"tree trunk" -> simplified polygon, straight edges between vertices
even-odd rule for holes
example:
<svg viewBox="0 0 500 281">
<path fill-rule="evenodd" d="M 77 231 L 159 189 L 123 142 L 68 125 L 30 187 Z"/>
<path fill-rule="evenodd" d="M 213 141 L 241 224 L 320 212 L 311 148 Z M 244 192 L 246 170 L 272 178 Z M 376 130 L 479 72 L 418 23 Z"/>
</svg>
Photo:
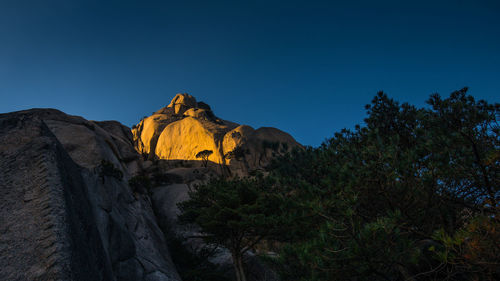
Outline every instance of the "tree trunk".
<svg viewBox="0 0 500 281">
<path fill-rule="evenodd" d="M 241 281 L 246 281 L 246 277 L 243 266 L 242 258 L 240 255 L 239 260 L 239 264 L 241 279 Z"/>
<path fill-rule="evenodd" d="M 239 270 L 237 264 L 234 260 L 234 256 L 233 258 L 233 263 L 235 271 L 236 276 L 236 280 L 238 281 L 242 281 L 241 278 Z"/>
<path fill-rule="evenodd" d="M 243 267 L 242 256 L 239 254 L 232 254 L 233 263 L 235 270 L 237 281 L 245 281 L 247 280 L 246 277 Z"/>
</svg>

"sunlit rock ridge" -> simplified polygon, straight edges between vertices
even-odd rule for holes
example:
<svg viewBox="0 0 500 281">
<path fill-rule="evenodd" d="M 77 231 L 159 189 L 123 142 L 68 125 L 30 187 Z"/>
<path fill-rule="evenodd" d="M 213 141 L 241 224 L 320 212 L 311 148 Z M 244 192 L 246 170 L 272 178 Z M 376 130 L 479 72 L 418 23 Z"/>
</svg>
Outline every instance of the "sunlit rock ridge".
<svg viewBox="0 0 500 281">
<path fill-rule="evenodd" d="M 246 125 L 242 125 L 218 118 L 206 103 L 197 101 L 194 96 L 184 93 L 176 95 L 167 106 L 155 112 L 151 116 L 143 118 L 138 124 L 132 127 L 135 149 L 147 159 L 155 159 L 176 161 L 181 160 L 188 160 L 199 161 L 197 154 L 202 151 L 207 150 L 212 152 L 208 159 L 212 165 L 217 165 L 227 167 L 231 173 L 238 175 L 245 175 L 252 171 L 261 169 L 271 162 L 273 157 L 283 154 L 300 145 L 292 136 L 278 129 L 269 127 L 263 127 L 256 129 Z"/>
</svg>

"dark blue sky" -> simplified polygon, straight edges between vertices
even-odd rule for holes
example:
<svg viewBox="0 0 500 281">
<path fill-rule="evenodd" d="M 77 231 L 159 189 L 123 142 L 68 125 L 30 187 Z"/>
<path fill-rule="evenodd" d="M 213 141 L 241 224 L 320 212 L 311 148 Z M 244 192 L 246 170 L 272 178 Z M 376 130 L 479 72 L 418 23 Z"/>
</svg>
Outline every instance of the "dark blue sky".
<svg viewBox="0 0 500 281">
<path fill-rule="evenodd" d="M 177 92 L 188 92 L 211 105 L 218 117 L 256 127 L 273 126 L 289 132 L 302 144 L 317 145 L 336 131 L 362 122 L 365 115 L 364 107 L 380 89 L 396 99 L 422 106 L 430 94 L 436 92 L 445 95 L 464 86 L 470 86 L 470 94 L 497 103 L 500 96 L 500 0 L 415 1 L 293 1 L 254 0 L 250 1 L 186 1 L 0 0 L 0 113 L 36 107 L 52 107 L 93 120 L 117 120 L 129 126 L 167 104 Z"/>
</svg>

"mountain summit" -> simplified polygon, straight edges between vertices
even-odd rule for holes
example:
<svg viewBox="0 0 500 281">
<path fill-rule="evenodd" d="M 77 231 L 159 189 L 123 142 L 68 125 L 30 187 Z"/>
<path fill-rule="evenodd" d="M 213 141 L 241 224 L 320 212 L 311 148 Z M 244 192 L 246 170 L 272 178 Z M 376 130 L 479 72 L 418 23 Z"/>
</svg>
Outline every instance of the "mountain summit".
<svg viewBox="0 0 500 281">
<path fill-rule="evenodd" d="M 209 151 L 208 161 L 213 165 L 228 167 L 230 172 L 239 175 L 246 175 L 252 171 L 261 169 L 270 162 L 272 158 L 285 153 L 296 147 L 301 147 L 289 134 L 275 128 L 267 127 L 256 129 L 246 125 L 242 125 L 218 118 L 212 111 L 210 106 L 203 102 L 197 102 L 195 97 L 185 93 L 176 95 L 167 106 L 157 111 L 152 115 L 141 120 L 137 125 L 132 127 L 135 149 L 147 159 L 156 159 L 174 161 L 194 161 L 201 160 L 199 153 L 203 151 Z"/>
</svg>

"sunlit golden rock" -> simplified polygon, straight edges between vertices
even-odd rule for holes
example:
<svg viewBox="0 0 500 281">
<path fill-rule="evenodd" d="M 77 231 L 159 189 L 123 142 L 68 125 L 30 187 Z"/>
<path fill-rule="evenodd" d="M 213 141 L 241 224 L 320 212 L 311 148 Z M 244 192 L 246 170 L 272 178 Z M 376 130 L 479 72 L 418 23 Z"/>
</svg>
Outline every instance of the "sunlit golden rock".
<svg viewBox="0 0 500 281">
<path fill-rule="evenodd" d="M 191 108 L 195 108 L 197 105 L 196 99 L 192 96 L 186 93 L 179 93 L 172 99 L 171 103 L 166 107 L 170 108 L 174 108 L 174 113 L 179 115 L 184 113 L 187 109 Z"/>
<path fill-rule="evenodd" d="M 135 127 L 132 130 L 133 135 L 136 142 L 136 148 L 140 153 L 144 154 L 148 154 L 155 151 L 156 143 L 160 134 L 165 127 L 166 126 L 177 119 L 171 117 L 171 116 L 163 114 L 154 114 L 144 119 Z"/>
<path fill-rule="evenodd" d="M 202 102 L 196 102 L 195 98 L 187 94 L 177 94 L 168 106 L 157 111 L 151 116 L 145 118 L 132 129 L 136 150 L 150 159 L 157 159 L 174 161 L 179 160 L 191 161 L 200 167 L 200 159 L 195 156 L 200 152 L 206 150 L 213 151 L 207 159 L 211 164 L 215 164 L 219 167 L 223 166 L 227 168 L 234 174 L 244 176 L 252 171 L 261 169 L 270 163 L 273 158 L 286 153 L 295 147 L 302 147 L 289 134 L 274 128 L 260 128 L 256 130 L 249 126 L 236 124 L 216 117 L 209 105 Z"/>
<path fill-rule="evenodd" d="M 222 146 L 223 144 L 223 150 L 225 155 L 226 155 L 233 151 L 238 147 L 248 142 L 248 137 L 252 135 L 255 130 L 250 126 L 246 125 L 242 125 L 226 133 L 224 136 Z"/>
<path fill-rule="evenodd" d="M 222 163 L 222 156 L 219 152 L 219 149 L 216 140 L 217 129 L 224 130 L 224 128 L 213 128 L 210 130 L 205 126 L 203 126 L 202 122 L 192 117 L 187 117 L 183 119 L 172 123 L 166 126 L 161 133 L 157 143 L 155 153 L 160 159 L 171 160 L 176 160 L 180 159 L 185 160 L 201 160 L 195 157 L 197 153 L 204 150 L 208 150 L 213 151 L 208 160 L 215 163 Z"/>
<path fill-rule="evenodd" d="M 210 110 L 203 109 L 197 108 L 190 108 L 184 112 L 184 116 L 188 117 L 192 117 L 197 119 L 211 121 L 217 121 L 216 118 Z"/>
</svg>

